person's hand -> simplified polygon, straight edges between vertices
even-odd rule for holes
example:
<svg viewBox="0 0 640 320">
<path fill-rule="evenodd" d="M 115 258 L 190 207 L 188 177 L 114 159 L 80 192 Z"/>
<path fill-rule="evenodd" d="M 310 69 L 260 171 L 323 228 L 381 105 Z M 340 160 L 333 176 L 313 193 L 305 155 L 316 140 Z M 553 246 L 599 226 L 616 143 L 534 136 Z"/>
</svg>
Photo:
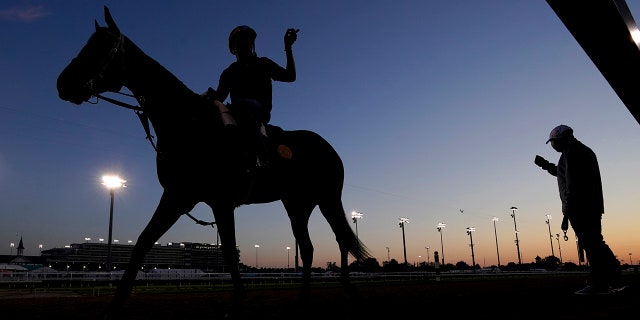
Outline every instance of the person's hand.
<svg viewBox="0 0 640 320">
<path fill-rule="evenodd" d="M 289 28 L 285 33 L 284 39 L 285 49 L 290 51 L 293 44 L 297 39 L 297 32 L 300 30 L 298 29 Z"/>
<path fill-rule="evenodd" d="M 545 168 L 549 165 L 549 162 L 545 159 L 542 157 L 538 155 L 536 155 L 534 162 L 536 165 L 544 169 Z"/>
<path fill-rule="evenodd" d="M 200 95 L 204 97 L 208 100 L 212 100 L 214 99 L 216 95 L 216 91 L 213 88 L 209 87 L 208 87 L 207 91 L 206 91 Z"/>
</svg>

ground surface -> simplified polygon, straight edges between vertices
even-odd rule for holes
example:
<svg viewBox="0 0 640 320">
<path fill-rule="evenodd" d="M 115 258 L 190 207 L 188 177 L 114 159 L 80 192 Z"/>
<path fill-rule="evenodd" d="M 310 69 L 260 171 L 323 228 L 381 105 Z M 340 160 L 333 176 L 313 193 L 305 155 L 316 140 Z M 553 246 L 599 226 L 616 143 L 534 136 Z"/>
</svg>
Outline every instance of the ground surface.
<svg viewBox="0 0 640 320">
<path fill-rule="evenodd" d="M 297 298 L 298 288 L 289 286 L 279 288 L 249 287 L 241 312 L 235 314 L 235 319 L 325 319 L 329 320 L 356 319 L 398 319 L 411 316 L 421 318 L 446 317 L 450 319 L 474 318 L 479 319 L 521 319 L 552 318 L 565 320 L 572 319 L 636 319 L 640 313 L 640 275 L 634 274 L 623 277 L 630 287 L 622 292 L 611 296 L 577 296 L 572 293 L 584 286 L 584 277 L 543 276 L 530 278 L 503 278 L 475 280 L 430 280 L 399 282 L 357 282 L 359 297 L 349 298 L 341 288 L 336 286 L 314 287 L 309 301 L 302 305 Z M 42 291 L 12 290 L 0 289 L 0 319 L 100 319 L 111 298 L 109 294 L 96 296 L 97 292 L 81 295 L 61 292 L 47 293 Z M 225 319 L 231 308 L 231 291 L 193 292 L 177 292 L 177 290 L 167 293 L 134 293 L 125 306 L 123 319 L 178 319 L 182 320 L 213 319 Z"/>
</svg>

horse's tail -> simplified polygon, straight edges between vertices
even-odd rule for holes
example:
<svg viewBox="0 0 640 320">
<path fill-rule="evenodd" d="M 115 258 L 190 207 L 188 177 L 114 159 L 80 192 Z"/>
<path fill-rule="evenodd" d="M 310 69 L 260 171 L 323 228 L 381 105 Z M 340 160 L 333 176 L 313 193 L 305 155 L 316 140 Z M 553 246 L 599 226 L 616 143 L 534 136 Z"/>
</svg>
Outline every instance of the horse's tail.
<svg viewBox="0 0 640 320">
<path fill-rule="evenodd" d="M 358 237 L 350 225 L 343 207 L 342 202 L 339 198 L 328 201 L 319 203 L 320 211 L 328 222 L 335 234 L 337 242 L 341 248 L 346 248 L 349 254 L 360 261 L 373 257 L 372 256 L 369 250 Z"/>
<path fill-rule="evenodd" d="M 350 226 L 348 220 L 346 220 L 346 228 L 348 229 L 348 233 L 346 230 L 342 235 L 347 237 L 342 239 L 345 243 L 347 245 L 348 251 L 355 259 L 359 261 L 363 261 L 367 259 L 373 257 L 369 250 L 364 244 L 357 236 L 356 234 Z"/>
<path fill-rule="evenodd" d="M 356 245 L 351 246 L 349 249 L 349 253 L 355 258 L 359 261 L 363 261 L 364 260 L 372 257 L 372 255 L 367 247 L 356 237 L 354 242 Z"/>
</svg>

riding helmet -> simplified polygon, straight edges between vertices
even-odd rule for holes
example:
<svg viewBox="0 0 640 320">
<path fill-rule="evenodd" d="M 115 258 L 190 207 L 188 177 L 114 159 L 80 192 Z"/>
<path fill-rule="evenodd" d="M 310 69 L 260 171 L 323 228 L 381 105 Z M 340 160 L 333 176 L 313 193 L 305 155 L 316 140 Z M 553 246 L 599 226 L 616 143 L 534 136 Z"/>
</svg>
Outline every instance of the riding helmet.
<svg viewBox="0 0 640 320">
<path fill-rule="evenodd" d="M 248 37 L 252 40 L 250 41 L 255 41 L 257 34 L 251 27 L 244 25 L 240 25 L 242 26 L 238 26 L 232 30 L 229 36 L 229 49 L 231 53 L 235 55 L 234 46 L 236 40 L 240 37 Z"/>
</svg>

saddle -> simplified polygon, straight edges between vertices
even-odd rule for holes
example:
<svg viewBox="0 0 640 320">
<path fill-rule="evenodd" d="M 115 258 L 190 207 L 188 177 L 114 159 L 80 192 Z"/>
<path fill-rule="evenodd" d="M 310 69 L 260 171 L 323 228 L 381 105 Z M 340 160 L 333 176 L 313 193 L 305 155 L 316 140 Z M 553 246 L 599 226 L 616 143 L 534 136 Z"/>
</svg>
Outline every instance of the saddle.
<svg viewBox="0 0 640 320">
<path fill-rule="evenodd" d="M 264 125 L 256 121 L 252 111 L 242 106 L 237 106 L 230 104 L 224 104 L 221 102 L 213 99 L 215 92 L 212 88 L 209 88 L 206 93 L 202 95 L 208 108 L 212 107 L 219 112 L 222 124 L 227 132 L 228 139 L 233 141 L 234 152 L 240 154 L 242 165 L 247 171 L 251 172 L 264 171 L 270 167 L 272 161 L 276 161 L 279 156 L 287 159 L 291 157 L 291 152 L 289 148 L 279 143 L 280 138 L 283 131 L 280 127 L 268 124 Z"/>
</svg>

